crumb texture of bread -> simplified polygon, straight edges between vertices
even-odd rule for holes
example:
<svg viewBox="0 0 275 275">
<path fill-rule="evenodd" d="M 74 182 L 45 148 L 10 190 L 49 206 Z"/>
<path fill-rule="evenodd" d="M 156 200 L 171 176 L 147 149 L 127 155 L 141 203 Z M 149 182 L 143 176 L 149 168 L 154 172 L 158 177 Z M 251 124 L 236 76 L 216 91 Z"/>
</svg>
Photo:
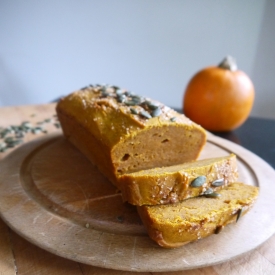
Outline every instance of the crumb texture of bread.
<svg viewBox="0 0 275 275">
<path fill-rule="evenodd" d="M 90 85 L 65 97 L 59 101 L 56 108 L 57 114 L 61 124 L 64 135 L 115 185 L 120 189 L 117 178 L 123 174 L 153 168 L 179 164 L 197 159 L 206 142 L 206 133 L 204 129 L 181 114 L 158 102 L 145 97 L 138 96 L 126 90 L 113 86 Z M 123 199 L 136 204 L 129 193 L 122 190 Z"/>
<path fill-rule="evenodd" d="M 237 161 L 235 155 L 233 154 L 223 157 L 212 158 L 189 162 L 183 164 L 145 170 L 123 175 L 119 177 L 119 184 L 120 188 L 125 193 L 130 193 L 133 200 L 128 202 L 139 205 L 150 205 L 176 203 L 185 199 L 202 195 L 210 188 L 215 192 L 225 187 L 229 184 L 237 181 L 238 177 Z M 204 177 L 204 182 L 199 186 L 193 186 L 193 181 L 202 176 Z"/>
<path fill-rule="evenodd" d="M 217 198 L 207 198 L 203 196 L 189 199 L 183 201 L 175 204 L 150 206 L 138 206 L 137 209 L 151 239 L 161 246 L 168 248 L 172 248 L 181 246 L 189 242 L 193 242 L 206 237 L 212 234 L 219 233 L 223 227 L 230 223 L 234 222 L 243 215 L 248 212 L 253 205 L 258 195 L 258 187 L 252 186 L 237 182 L 230 185 L 220 191 L 221 196 Z"/>
</svg>

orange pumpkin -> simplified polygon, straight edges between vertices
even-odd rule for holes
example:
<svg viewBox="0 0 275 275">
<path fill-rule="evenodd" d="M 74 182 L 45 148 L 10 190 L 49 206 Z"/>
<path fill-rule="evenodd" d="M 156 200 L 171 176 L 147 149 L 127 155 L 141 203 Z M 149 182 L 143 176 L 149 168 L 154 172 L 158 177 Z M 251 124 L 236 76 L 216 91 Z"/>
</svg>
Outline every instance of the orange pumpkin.
<svg viewBox="0 0 275 275">
<path fill-rule="evenodd" d="M 251 111 L 254 101 L 255 92 L 253 84 L 249 77 L 244 72 L 237 70 L 237 66 L 234 59 L 231 57 L 226 57 L 219 65 L 205 68 L 195 74 L 188 84 L 185 91 L 183 102 L 183 111 L 186 116 L 206 129 L 212 131 L 229 131 L 238 127 L 245 122 Z"/>
</svg>

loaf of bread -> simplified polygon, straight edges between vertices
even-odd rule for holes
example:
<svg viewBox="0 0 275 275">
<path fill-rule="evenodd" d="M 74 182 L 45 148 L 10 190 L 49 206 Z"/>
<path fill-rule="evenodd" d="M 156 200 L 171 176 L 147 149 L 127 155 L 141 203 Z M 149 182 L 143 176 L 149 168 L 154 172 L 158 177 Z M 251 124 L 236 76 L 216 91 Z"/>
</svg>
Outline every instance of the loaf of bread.
<svg viewBox="0 0 275 275">
<path fill-rule="evenodd" d="M 147 230 L 150 237 L 161 246 L 169 248 L 178 247 L 190 242 L 195 241 L 208 236 L 212 234 L 219 233 L 224 226 L 230 223 L 235 222 L 252 207 L 258 195 L 258 188 L 253 186 L 248 185 L 241 183 L 234 183 L 219 191 L 220 196 L 215 198 L 208 198 L 204 196 L 188 199 L 176 204 L 151 206 L 138 206 L 137 208 L 140 216 Z"/>
<path fill-rule="evenodd" d="M 206 133 L 204 129 L 181 114 L 156 101 L 136 95 L 126 90 L 113 86 L 90 85 L 61 99 L 57 105 L 56 109 L 64 134 L 91 162 L 95 164 L 102 173 L 114 184 L 120 189 L 117 179 L 120 175 L 151 168 L 175 165 L 197 159 L 206 141 Z M 125 192 L 122 188 L 122 196 L 125 201 L 133 201 L 131 192 Z"/>
<path fill-rule="evenodd" d="M 178 165 L 149 169 L 123 175 L 119 177 L 119 187 L 123 193 L 128 194 L 129 203 L 136 205 L 151 205 L 175 203 L 191 197 L 195 197 L 212 191 L 211 195 L 214 196 L 216 191 L 217 191 L 231 183 L 236 182 L 238 178 L 238 173 L 236 157 L 233 153 L 229 156 L 213 158 L 196 161 L 188 162 Z"/>
</svg>

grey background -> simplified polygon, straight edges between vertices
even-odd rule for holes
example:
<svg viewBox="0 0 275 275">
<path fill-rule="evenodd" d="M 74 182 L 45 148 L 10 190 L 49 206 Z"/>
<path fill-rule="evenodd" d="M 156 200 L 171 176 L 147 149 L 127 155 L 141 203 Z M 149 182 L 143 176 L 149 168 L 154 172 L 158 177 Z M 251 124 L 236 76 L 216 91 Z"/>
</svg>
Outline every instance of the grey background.
<svg viewBox="0 0 275 275">
<path fill-rule="evenodd" d="M 218 64 L 228 53 L 237 59 L 238 67 L 249 75 L 255 85 L 256 97 L 252 115 L 260 117 L 275 118 L 275 0 L 269 0 L 141 0 L 46 0 L 0 0 L 0 106 L 34 104 L 46 103 L 71 92 L 88 84 L 103 83 L 113 84 L 130 90 L 138 94 L 145 95 L 158 100 L 172 107 L 181 108 L 184 90 L 188 81 L 194 73 L 205 66 Z"/>
</svg>

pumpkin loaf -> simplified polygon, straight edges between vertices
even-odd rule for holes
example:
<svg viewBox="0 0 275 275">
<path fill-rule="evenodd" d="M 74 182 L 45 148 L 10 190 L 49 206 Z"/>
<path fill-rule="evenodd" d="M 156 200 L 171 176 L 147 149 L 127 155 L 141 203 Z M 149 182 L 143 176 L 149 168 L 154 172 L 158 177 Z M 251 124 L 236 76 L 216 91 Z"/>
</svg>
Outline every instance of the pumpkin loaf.
<svg viewBox="0 0 275 275">
<path fill-rule="evenodd" d="M 212 192 L 211 194 L 213 197 L 213 192 L 217 191 L 231 183 L 237 181 L 238 177 L 237 163 L 235 154 L 232 154 L 228 156 L 213 158 L 189 162 L 178 165 L 170 166 L 159 168 L 154 168 L 123 175 L 119 177 L 119 187 L 122 191 L 122 193 L 127 194 L 128 202 L 135 205 L 151 205 L 175 203 L 191 197 L 195 197 L 203 194 Z"/>
<path fill-rule="evenodd" d="M 57 105 L 56 109 L 64 134 L 91 162 L 95 164 L 98 168 L 114 185 L 118 186 L 117 179 L 119 175 L 157 167 L 169 166 L 179 164 L 197 159 L 206 141 L 206 133 L 204 129 L 187 118 L 183 115 L 156 101 L 144 97 L 138 96 L 126 90 L 123 90 L 115 86 L 101 85 L 93 86 L 91 85 L 62 98 Z M 121 193 L 125 201 L 131 200 L 131 194 L 127 193 Z"/>
<path fill-rule="evenodd" d="M 147 206 L 138 206 L 137 208 L 140 216 L 146 228 L 151 239 L 158 243 L 161 246 L 169 248 L 178 247 L 190 242 L 195 241 L 208 236 L 212 234 L 219 233 L 224 226 L 230 223 L 235 222 L 252 207 L 258 195 L 258 187 L 248 185 L 241 183 L 233 183 L 220 191 L 220 197 L 213 198 L 209 198 L 202 196 L 185 200 L 179 203 L 167 205 Z"/>
</svg>

